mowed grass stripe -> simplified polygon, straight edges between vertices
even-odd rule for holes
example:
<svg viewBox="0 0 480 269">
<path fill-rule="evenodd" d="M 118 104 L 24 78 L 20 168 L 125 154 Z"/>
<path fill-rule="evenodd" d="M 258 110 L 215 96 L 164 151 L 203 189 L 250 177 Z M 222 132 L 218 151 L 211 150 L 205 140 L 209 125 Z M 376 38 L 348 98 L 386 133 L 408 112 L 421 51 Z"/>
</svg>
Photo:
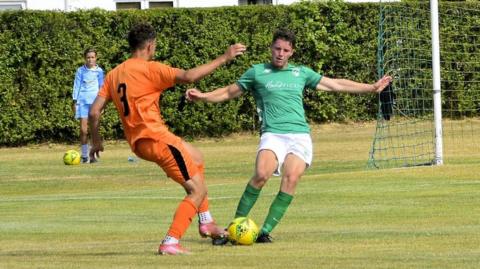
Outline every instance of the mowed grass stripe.
<svg viewBox="0 0 480 269">
<path fill-rule="evenodd" d="M 0 149 L 0 268 L 250 268 L 477 268 L 480 263 L 480 188 L 478 159 L 468 153 L 463 156 L 458 152 L 456 161 L 440 167 L 424 167 L 382 170 L 365 170 L 374 124 L 357 125 L 330 125 L 314 126 L 315 161 L 300 182 L 294 199 L 284 218 L 273 233 L 275 243 L 267 245 L 213 247 L 208 240 L 199 237 L 195 218 L 181 243 L 195 254 L 185 257 L 164 257 L 155 255 L 156 249 L 168 229 L 175 209 L 184 195 L 183 189 L 166 177 L 156 165 L 143 161 L 131 163 L 126 160 L 132 154 L 125 142 L 109 142 L 99 164 L 70 167 L 62 165 L 61 157 L 69 145 L 42 145 L 29 148 Z M 221 139 L 204 139 L 192 142 L 204 153 L 211 210 L 219 225 L 227 225 L 233 217 L 240 196 L 253 172 L 257 135 L 244 134 Z M 262 223 L 280 183 L 278 178 L 272 178 L 263 191 L 250 215 L 258 224 Z"/>
</svg>

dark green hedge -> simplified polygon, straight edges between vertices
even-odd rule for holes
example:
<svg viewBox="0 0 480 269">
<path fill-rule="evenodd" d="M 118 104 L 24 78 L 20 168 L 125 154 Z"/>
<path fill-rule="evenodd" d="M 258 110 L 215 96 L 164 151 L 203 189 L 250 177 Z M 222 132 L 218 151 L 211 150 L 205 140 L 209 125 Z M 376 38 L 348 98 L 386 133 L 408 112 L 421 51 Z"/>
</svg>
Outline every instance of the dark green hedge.
<svg viewBox="0 0 480 269">
<path fill-rule="evenodd" d="M 153 24 L 159 32 L 156 59 L 180 68 L 187 69 L 206 62 L 223 53 L 227 46 L 235 42 L 242 42 L 248 46 L 248 53 L 225 66 L 195 85 L 204 90 L 226 85 L 234 82 L 250 65 L 270 60 L 269 48 L 272 33 L 276 27 L 287 27 L 297 32 L 298 46 L 292 62 L 304 64 L 328 76 L 371 82 L 376 79 L 376 45 L 379 7 L 375 4 L 350 4 L 335 2 L 304 3 L 287 6 L 256 6 L 192 9 L 176 9 L 110 12 L 99 10 L 71 12 L 18 11 L 0 12 L 0 145 L 20 145 L 31 142 L 54 141 L 76 141 L 78 137 L 78 122 L 73 118 L 71 92 L 75 70 L 83 63 L 82 51 L 87 47 L 94 46 L 99 52 L 98 63 L 107 71 L 129 57 L 128 46 L 125 37 L 131 25 L 139 21 L 147 21 Z M 163 116 L 174 132 L 183 136 L 217 136 L 239 131 L 257 129 L 254 100 L 249 95 L 223 104 L 182 104 L 181 97 L 186 88 L 194 85 L 180 85 L 164 94 L 161 101 Z M 307 91 L 305 104 L 309 121 L 318 122 L 373 119 L 377 110 L 377 97 Z M 121 125 L 111 105 L 106 111 L 102 123 L 102 131 L 107 139 L 123 138 Z"/>
<path fill-rule="evenodd" d="M 81 11 L 68 13 L 31 11 L 0 12 L 0 82 L 0 145 L 19 145 L 31 142 L 52 141 L 76 141 L 78 136 L 78 122 L 73 118 L 71 92 L 75 70 L 83 63 L 82 51 L 92 45 L 99 51 L 98 63 L 107 71 L 129 57 L 128 46 L 125 37 L 131 25 L 139 21 L 147 21 L 153 24 L 159 32 L 156 59 L 184 69 L 194 67 L 218 56 L 233 42 L 242 42 L 248 46 L 248 52 L 195 85 L 179 85 L 162 96 L 162 114 L 175 133 L 184 136 L 217 136 L 239 131 L 256 129 L 256 113 L 252 97 L 247 95 L 233 101 L 221 104 L 189 104 L 183 105 L 180 98 L 187 87 L 196 86 L 205 90 L 233 83 L 250 65 L 269 60 L 269 46 L 273 29 L 283 26 L 293 29 L 298 35 L 298 48 L 292 62 L 305 64 L 329 76 L 371 81 L 375 79 L 376 36 L 378 7 L 374 5 L 349 5 L 339 2 L 325 3 L 305 3 L 288 6 L 255 6 L 197 9 L 178 9 L 110 12 L 99 10 Z M 376 101 L 374 96 L 363 97 L 331 94 L 309 91 L 306 100 L 307 113 L 310 120 L 317 122 L 366 119 L 373 118 L 376 110 Z M 123 138 L 120 121 L 111 105 L 106 111 L 102 123 L 104 136 L 108 139 Z"/>
</svg>

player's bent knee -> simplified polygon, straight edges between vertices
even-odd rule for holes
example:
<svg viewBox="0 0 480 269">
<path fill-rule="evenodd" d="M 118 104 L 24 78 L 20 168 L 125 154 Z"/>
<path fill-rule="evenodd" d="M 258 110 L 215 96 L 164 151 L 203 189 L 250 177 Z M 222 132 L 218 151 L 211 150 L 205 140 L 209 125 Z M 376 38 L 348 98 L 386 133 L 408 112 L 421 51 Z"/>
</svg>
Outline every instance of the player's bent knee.
<svg viewBox="0 0 480 269">
<path fill-rule="evenodd" d="M 252 181 L 256 187 L 263 187 L 269 179 L 272 176 L 267 173 L 256 173 L 252 179 Z"/>
<path fill-rule="evenodd" d="M 186 190 L 189 195 L 195 202 L 195 203 L 199 205 L 204 199 L 207 195 L 207 187 L 203 180 L 201 180 L 198 176 L 194 176 L 194 177 L 188 180 L 183 184 Z"/>
<path fill-rule="evenodd" d="M 295 174 L 285 174 L 283 178 L 283 181 L 289 185 L 294 186 L 297 184 L 301 177 L 301 175 Z"/>
</svg>

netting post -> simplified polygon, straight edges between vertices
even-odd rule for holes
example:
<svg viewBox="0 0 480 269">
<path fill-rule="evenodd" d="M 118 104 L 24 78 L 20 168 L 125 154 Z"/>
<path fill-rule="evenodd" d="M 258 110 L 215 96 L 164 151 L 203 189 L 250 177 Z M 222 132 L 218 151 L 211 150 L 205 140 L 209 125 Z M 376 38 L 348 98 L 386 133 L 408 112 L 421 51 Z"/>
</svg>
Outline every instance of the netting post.
<svg viewBox="0 0 480 269">
<path fill-rule="evenodd" d="M 442 115 L 441 92 L 440 69 L 440 54 L 439 31 L 438 8 L 438 0 L 430 0 L 431 24 L 432 53 L 433 98 L 434 104 L 435 137 L 435 159 L 436 165 L 443 165 L 443 147 L 442 124 Z"/>
</svg>

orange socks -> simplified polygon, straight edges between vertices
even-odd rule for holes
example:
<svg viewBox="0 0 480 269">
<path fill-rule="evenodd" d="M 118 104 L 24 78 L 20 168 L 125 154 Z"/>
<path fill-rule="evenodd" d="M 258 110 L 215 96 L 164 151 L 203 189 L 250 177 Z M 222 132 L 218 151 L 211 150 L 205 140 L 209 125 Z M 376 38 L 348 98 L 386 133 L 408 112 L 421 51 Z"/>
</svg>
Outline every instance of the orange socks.
<svg viewBox="0 0 480 269">
<path fill-rule="evenodd" d="M 198 209 L 199 214 L 200 213 L 205 212 L 209 210 L 209 204 L 208 197 L 205 197 L 205 198 L 200 205 Z"/>
<path fill-rule="evenodd" d="M 188 228 L 191 223 L 193 218 L 197 212 L 197 208 L 191 199 L 186 196 L 179 205 L 175 213 L 173 221 L 171 225 L 167 234 L 179 240 L 184 234 Z"/>
<path fill-rule="evenodd" d="M 209 211 L 209 205 L 208 196 L 206 196 L 199 206 L 198 211 L 199 222 L 202 223 L 209 223 L 213 222 L 213 219 Z M 204 180 L 204 165 L 202 164 L 200 165 L 198 165 L 197 168 L 201 176 L 201 179 Z"/>
<path fill-rule="evenodd" d="M 205 198 L 200 205 L 198 209 L 198 213 L 200 213 L 205 212 L 209 210 L 209 206 L 208 197 L 205 197 Z M 198 173 L 199 171 L 202 180 L 204 181 L 204 166 L 202 163 L 201 165 L 197 165 Z"/>
<path fill-rule="evenodd" d="M 182 237 L 188 228 L 192 221 L 192 218 L 198 213 L 200 219 L 202 223 L 208 223 L 213 221 L 209 211 L 209 204 L 207 196 L 203 201 L 197 209 L 194 203 L 189 197 L 185 197 L 179 205 L 176 211 L 174 216 L 173 221 L 168 231 L 167 235 L 174 238 L 179 239 Z M 204 179 L 204 164 L 197 166 L 199 172 L 201 175 L 203 181 Z"/>
</svg>

